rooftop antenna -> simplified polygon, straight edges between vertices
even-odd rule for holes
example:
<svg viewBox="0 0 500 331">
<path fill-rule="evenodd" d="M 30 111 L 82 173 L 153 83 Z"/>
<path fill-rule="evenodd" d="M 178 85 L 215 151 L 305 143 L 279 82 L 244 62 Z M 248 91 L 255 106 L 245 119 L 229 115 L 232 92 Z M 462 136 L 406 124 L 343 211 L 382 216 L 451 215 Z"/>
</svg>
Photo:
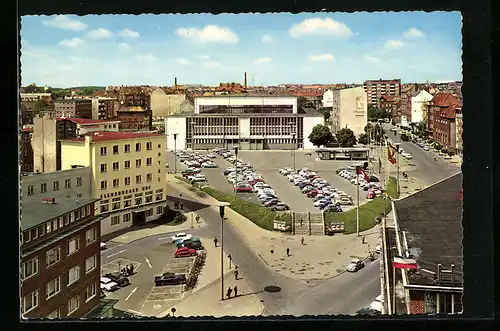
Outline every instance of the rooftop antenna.
<svg viewBox="0 0 500 331">
<path fill-rule="evenodd" d="M 255 85 L 254 82 L 255 80 L 255 76 L 253 72 L 252 74 L 252 87 L 256 86 Z"/>
</svg>

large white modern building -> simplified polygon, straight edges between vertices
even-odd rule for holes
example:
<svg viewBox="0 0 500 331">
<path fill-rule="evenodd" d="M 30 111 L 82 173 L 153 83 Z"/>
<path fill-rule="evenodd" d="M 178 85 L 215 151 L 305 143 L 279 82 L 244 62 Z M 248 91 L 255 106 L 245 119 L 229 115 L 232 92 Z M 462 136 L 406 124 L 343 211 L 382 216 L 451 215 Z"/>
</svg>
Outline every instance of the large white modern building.
<svg viewBox="0 0 500 331">
<path fill-rule="evenodd" d="M 323 104 L 332 108 L 331 112 L 330 121 L 332 130 L 334 133 L 344 128 L 349 128 L 357 135 L 364 133 L 364 129 L 367 124 L 367 95 L 363 88 L 363 87 L 350 88 L 330 91 L 325 92 Z"/>
<path fill-rule="evenodd" d="M 411 118 L 408 120 L 413 123 L 417 123 L 422 121 L 426 119 L 426 115 L 427 103 L 431 101 L 433 97 L 430 93 L 425 90 L 421 90 L 416 96 L 411 97 Z"/>
<path fill-rule="evenodd" d="M 231 148 L 238 146 L 243 150 L 290 149 L 314 149 L 313 145 L 308 138 L 314 126 L 324 123 L 323 116 L 315 110 L 299 109 L 296 97 L 288 96 L 223 95 L 217 96 L 196 97 L 194 113 L 184 113 L 167 117 L 165 121 L 165 130 L 168 150 L 181 149 L 187 149 L 204 150 L 218 147 Z"/>
</svg>

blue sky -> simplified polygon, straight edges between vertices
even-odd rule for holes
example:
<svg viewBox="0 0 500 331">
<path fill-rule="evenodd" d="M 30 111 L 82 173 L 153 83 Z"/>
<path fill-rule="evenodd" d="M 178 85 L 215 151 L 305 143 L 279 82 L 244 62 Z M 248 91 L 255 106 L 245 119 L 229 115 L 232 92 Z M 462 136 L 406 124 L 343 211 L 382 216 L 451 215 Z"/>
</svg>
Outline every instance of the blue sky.
<svg viewBox="0 0 500 331">
<path fill-rule="evenodd" d="M 282 83 L 360 83 L 367 79 L 400 78 L 405 82 L 462 80 L 461 56 L 462 40 L 461 34 L 462 20 L 460 12 L 436 12 L 364 13 L 310 13 L 298 14 L 154 15 L 24 16 L 21 22 L 21 57 L 22 85 L 34 83 L 56 87 L 91 85 L 172 85 L 175 76 L 180 84 L 198 84 L 217 85 L 221 82 L 243 82 L 243 72 L 248 72 L 248 85 L 253 72 L 255 85 L 276 85 Z"/>
</svg>

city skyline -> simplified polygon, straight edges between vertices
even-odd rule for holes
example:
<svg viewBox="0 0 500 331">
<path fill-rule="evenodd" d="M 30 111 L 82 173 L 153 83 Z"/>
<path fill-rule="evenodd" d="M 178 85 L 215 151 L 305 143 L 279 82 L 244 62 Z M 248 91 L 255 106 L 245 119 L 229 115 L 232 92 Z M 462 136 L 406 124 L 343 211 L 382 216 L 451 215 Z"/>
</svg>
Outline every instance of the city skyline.
<svg viewBox="0 0 500 331">
<path fill-rule="evenodd" d="M 407 12 L 403 13 L 309 13 L 299 14 L 151 15 L 27 16 L 22 18 L 21 37 L 21 54 L 22 85 L 33 83 L 55 87 L 95 85 L 172 85 L 175 76 L 180 84 L 217 85 L 221 82 L 243 82 L 243 72 L 247 72 L 249 85 L 353 83 L 360 83 L 368 79 L 385 79 L 400 78 L 404 82 L 462 81 L 461 66 L 461 16 L 459 12 Z"/>
</svg>

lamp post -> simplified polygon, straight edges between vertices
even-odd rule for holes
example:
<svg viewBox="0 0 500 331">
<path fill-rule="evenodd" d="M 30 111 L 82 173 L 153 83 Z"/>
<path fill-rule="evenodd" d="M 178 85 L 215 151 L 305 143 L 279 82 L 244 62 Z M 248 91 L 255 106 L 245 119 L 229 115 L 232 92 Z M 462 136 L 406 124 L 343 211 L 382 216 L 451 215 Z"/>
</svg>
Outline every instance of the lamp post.
<svg viewBox="0 0 500 331">
<path fill-rule="evenodd" d="M 176 146 L 176 142 L 178 133 L 173 133 L 175 134 L 172 134 L 174 138 L 174 174 L 177 174 L 177 161 Z"/>
<path fill-rule="evenodd" d="M 235 169 L 235 179 L 234 190 L 234 194 L 237 195 L 238 191 L 238 171 L 237 173 L 238 165 L 238 152 L 239 148 L 237 146 L 235 147 L 234 148 L 236 162 Z"/>
<path fill-rule="evenodd" d="M 290 132 L 291 137 L 292 135 L 292 131 L 293 121 L 291 121 L 289 122 Z M 293 144 L 291 140 L 290 144 L 290 148 L 291 154 L 290 154 L 292 157 L 293 153 L 293 149 L 292 144 Z"/>
<path fill-rule="evenodd" d="M 400 183 L 399 179 L 400 165 L 399 150 L 400 152 L 400 143 L 395 143 L 395 145 L 397 152 L 397 161 L 396 159 L 397 167 L 397 191 L 399 197 L 400 191 Z"/>
<path fill-rule="evenodd" d="M 293 155 L 293 167 L 294 173 L 296 170 L 296 162 L 295 151 L 296 147 L 295 138 L 296 134 L 294 133 L 291 134 L 292 137 L 292 141 L 293 147 L 292 151 Z"/>
<path fill-rule="evenodd" d="M 194 145 L 194 129 L 195 121 L 193 120 L 192 119 L 190 123 L 191 125 L 191 149 L 194 151 L 195 150 Z"/>
<path fill-rule="evenodd" d="M 223 202 L 218 203 L 221 220 L 221 236 L 220 234 L 221 242 L 221 294 L 221 300 L 224 300 L 225 289 L 224 286 L 224 225 L 225 207 L 230 205 L 230 203 L 224 202 Z"/>
</svg>

